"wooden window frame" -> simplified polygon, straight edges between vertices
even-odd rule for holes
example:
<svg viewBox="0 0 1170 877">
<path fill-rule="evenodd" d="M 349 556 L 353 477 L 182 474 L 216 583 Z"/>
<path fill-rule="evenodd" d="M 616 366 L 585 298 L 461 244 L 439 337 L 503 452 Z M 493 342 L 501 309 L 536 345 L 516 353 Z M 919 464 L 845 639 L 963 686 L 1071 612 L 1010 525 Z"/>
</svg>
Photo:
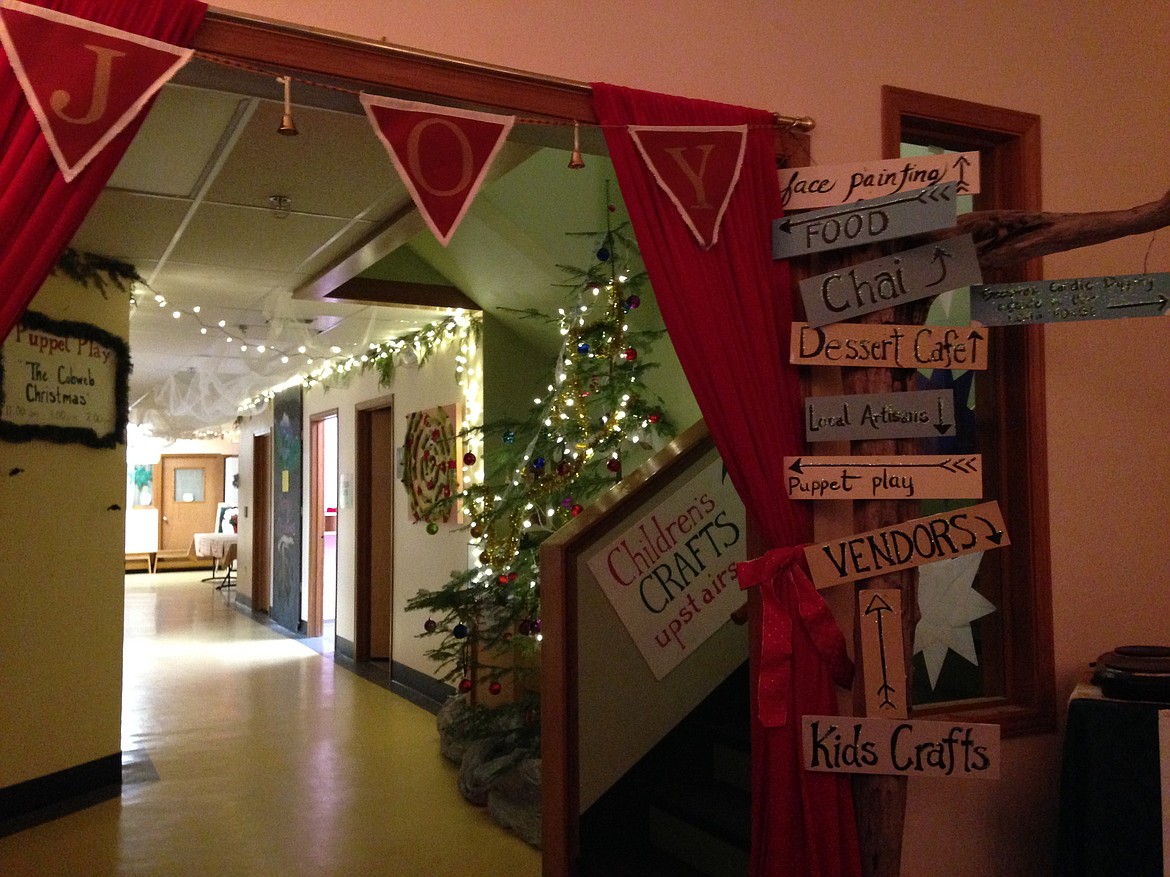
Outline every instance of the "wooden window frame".
<svg viewBox="0 0 1170 877">
<path fill-rule="evenodd" d="M 992 644 L 997 657 L 990 671 L 1001 675 L 1003 695 L 915 708 L 915 716 L 999 723 L 1003 737 L 1050 732 L 1056 729 L 1056 714 L 1046 444 L 1043 326 L 989 328 L 989 369 L 980 379 L 979 448 L 994 447 L 994 453 L 984 453 L 986 488 L 1002 509 L 1012 545 L 994 553 L 1001 594 L 997 607 L 1002 616 L 1003 642 Z M 1040 118 L 1035 115 L 888 86 L 882 88 L 882 146 L 884 158 L 898 158 L 904 141 L 980 153 L 982 191 L 975 196 L 975 210 L 1041 210 Z M 1041 279 L 1041 260 L 1033 260 L 1011 271 L 987 272 L 983 281 L 991 283 Z"/>
</svg>

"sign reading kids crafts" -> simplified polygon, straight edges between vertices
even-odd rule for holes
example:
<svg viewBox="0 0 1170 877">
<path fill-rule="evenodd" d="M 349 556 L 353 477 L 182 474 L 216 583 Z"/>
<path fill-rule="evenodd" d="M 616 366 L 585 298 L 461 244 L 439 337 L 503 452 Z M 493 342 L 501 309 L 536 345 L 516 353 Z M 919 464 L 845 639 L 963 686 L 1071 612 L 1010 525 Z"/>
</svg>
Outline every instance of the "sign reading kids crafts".
<svg viewBox="0 0 1170 877">
<path fill-rule="evenodd" d="M 735 564 L 746 559 L 746 532 L 744 507 L 725 474 L 718 456 L 700 472 L 675 490 L 587 562 L 590 569 L 657 679 L 663 678 L 726 622 L 743 600 L 735 580 Z"/>
<path fill-rule="evenodd" d="M 37 439 L 63 443 L 79 443 L 98 448 L 111 447 L 125 440 L 130 359 L 125 340 L 87 323 L 54 320 L 36 312 L 27 311 L 0 348 L 0 438 L 19 442 Z"/>
</svg>

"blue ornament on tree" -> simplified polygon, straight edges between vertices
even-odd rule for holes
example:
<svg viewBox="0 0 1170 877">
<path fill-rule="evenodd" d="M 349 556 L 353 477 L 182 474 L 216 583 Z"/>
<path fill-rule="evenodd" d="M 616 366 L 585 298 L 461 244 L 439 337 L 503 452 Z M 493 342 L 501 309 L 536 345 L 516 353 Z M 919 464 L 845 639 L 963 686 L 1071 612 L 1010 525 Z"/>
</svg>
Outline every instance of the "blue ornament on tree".
<svg viewBox="0 0 1170 877">
<path fill-rule="evenodd" d="M 504 432 L 502 437 L 505 444 L 513 444 L 515 440 L 515 432 L 511 430 L 508 430 Z"/>
<path fill-rule="evenodd" d="M 603 246 L 597 250 L 596 255 L 597 259 L 602 262 L 607 262 L 610 257 L 610 252 L 607 248 Z"/>
<path fill-rule="evenodd" d="M 467 625 L 463 623 L 458 623 L 452 630 L 452 634 L 455 638 L 460 639 L 466 638 L 468 634 L 468 629 Z"/>
<path fill-rule="evenodd" d="M 578 353 L 583 355 L 588 354 L 590 349 L 587 343 L 582 342 L 577 348 Z"/>
</svg>

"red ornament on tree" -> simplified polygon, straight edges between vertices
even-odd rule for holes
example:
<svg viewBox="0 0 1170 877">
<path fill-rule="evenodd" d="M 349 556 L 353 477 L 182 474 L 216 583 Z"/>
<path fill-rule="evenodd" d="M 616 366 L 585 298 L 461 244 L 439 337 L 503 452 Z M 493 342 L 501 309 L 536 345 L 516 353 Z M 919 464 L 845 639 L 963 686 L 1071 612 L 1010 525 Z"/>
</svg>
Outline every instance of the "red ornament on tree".
<svg viewBox="0 0 1170 877">
<path fill-rule="evenodd" d="M 579 504 L 574 504 L 570 510 L 571 515 L 574 517 L 578 516 L 583 510 L 583 507 Z"/>
<path fill-rule="evenodd" d="M 621 466 L 620 458 L 612 458 L 607 461 L 606 466 L 609 471 L 616 473 L 620 472 Z"/>
<path fill-rule="evenodd" d="M 489 692 L 493 695 L 498 695 L 502 692 L 502 687 L 501 683 L 497 681 L 492 681 L 489 686 Z"/>
<path fill-rule="evenodd" d="M 661 413 L 657 412 L 653 412 L 648 415 L 647 419 L 652 423 L 658 423 L 661 419 Z"/>
<path fill-rule="evenodd" d="M 460 693 L 466 693 L 470 691 L 472 687 L 472 682 L 468 678 L 464 678 L 459 681 L 458 689 Z"/>
<path fill-rule="evenodd" d="M 476 455 L 469 451 L 463 455 L 463 463 L 468 466 L 473 465 L 476 461 Z"/>
<path fill-rule="evenodd" d="M 628 361 L 632 361 L 636 360 L 637 356 L 637 352 L 635 348 L 631 347 L 624 350 L 624 358 Z"/>
</svg>

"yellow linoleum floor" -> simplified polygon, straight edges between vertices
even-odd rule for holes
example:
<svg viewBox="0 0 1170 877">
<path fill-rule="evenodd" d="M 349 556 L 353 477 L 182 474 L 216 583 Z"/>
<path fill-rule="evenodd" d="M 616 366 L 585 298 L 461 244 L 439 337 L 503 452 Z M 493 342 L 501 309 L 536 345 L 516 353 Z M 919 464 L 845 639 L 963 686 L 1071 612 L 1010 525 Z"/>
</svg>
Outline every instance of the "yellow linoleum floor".
<svg viewBox="0 0 1170 877">
<path fill-rule="evenodd" d="M 456 789 L 456 769 L 439 755 L 434 717 L 423 709 L 339 667 L 301 643 L 273 632 L 236 609 L 196 572 L 127 576 L 122 751 L 147 754 L 158 776 L 126 784 L 121 797 L 0 839 L 0 876 L 135 877 L 270 877 L 382 875 L 389 877 L 538 876 L 541 853 L 496 825 L 484 810 L 466 804 Z"/>
</svg>

